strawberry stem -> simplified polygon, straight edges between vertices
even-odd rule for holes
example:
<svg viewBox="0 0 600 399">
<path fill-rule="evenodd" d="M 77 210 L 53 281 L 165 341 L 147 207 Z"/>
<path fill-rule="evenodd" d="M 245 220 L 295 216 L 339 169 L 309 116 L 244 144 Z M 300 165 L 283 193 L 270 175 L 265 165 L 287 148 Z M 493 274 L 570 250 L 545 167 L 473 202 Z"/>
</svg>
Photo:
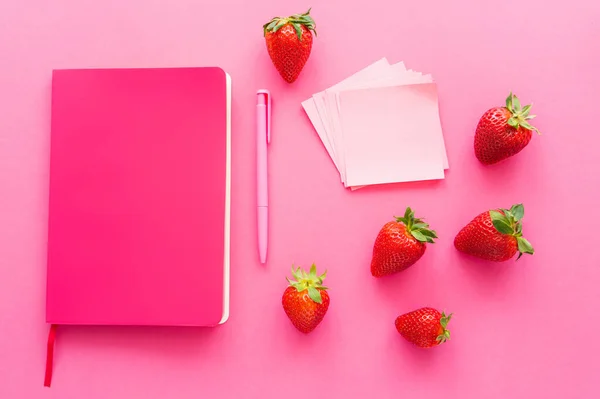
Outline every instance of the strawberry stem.
<svg viewBox="0 0 600 399">
<path fill-rule="evenodd" d="M 301 27 L 305 26 L 310 32 L 314 32 L 315 36 L 317 36 L 316 25 L 310 14 L 311 8 L 307 12 L 302 14 L 297 14 L 287 17 L 274 17 L 267 23 L 263 25 L 263 33 L 266 37 L 266 33 L 275 33 L 284 26 L 288 24 L 291 24 L 295 30 L 299 40 L 302 41 L 302 31 Z"/>
<path fill-rule="evenodd" d="M 452 316 L 452 313 L 446 316 L 445 313 L 442 313 L 442 317 L 440 319 L 440 324 L 442 327 L 442 332 L 436 339 L 439 345 L 445 342 L 450 339 L 450 332 L 447 328 L 449 322 Z"/>
<path fill-rule="evenodd" d="M 508 209 L 489 210 L 489 211 L 492 222 L 496 230 L 502 234 L 514 236 L 517 240 L 519 255 L 517 259 L 520 259 L 523 254 L 534 254 L 534 249 L 529 241 L 522 236 L 522 223 L 521 221 L 524 215 L 524 209 L 523 204 L 517 204 Z"/>
<path fill-rule="evenodd" d="M 321 290 L 327 290 L 328 288 L 322 285 L 326 275 L 327 271 L 320 275 L 317 275 L 316 265 L 313 263 L 308 273 L 300 267 L 296 268 L 292 265 L 292 273 L 293 279 L 286 278 L 290 286 L 294 287 L 299 292 L 307 290 L 310 298 L 317 303 L 322 303 Z"/>
<path fill-rule="evenodd" d="M 413 210 L 408 206 L 403 217 L 395 217 L 396 221 L 402 223 L 406 226 L 406 231 L 410 234 L 416 239 L 421 242 L 434 243 L 434 239 L 438 238 L 436 232 L 430 228 L 428 224 L 421 219 L 415 217 Z"/>
<path fill-rule="evenodd" d="M 539 134 L 541 134 L 539 130 L 530 124 L 528 121 L 534 118 L 537 115 L 530 115 L 531 105 L 527 105 L 522 108 L 520 102 L 516 95 L 511 92 L 506 100 L 506 108 L 510 111 L 512 116 L 507 121 L 508 125 L 516 129 L 520 127 L 530 130 L 536 131 Z"/>
</svg>

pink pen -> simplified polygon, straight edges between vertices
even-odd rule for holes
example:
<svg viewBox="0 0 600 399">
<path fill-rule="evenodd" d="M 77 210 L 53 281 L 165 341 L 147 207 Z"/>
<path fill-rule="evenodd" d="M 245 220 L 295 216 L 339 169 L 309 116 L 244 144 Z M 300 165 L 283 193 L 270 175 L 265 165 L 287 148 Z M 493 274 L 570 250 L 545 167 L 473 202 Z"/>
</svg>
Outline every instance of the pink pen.
<svg viewBox="0 0 600 399">
<path fill-rule="evenodd" d="M 271 93 L 267 90 L 258 90 L 257 95 L 256 122 L 256 129 L 257 139 L 256 143 L 257 161 L 257 234 L 260 263 L 266 264 L 268 240 L 268 177 L 267 146 L 270 142 L 271 132 Z"/>
</svg>

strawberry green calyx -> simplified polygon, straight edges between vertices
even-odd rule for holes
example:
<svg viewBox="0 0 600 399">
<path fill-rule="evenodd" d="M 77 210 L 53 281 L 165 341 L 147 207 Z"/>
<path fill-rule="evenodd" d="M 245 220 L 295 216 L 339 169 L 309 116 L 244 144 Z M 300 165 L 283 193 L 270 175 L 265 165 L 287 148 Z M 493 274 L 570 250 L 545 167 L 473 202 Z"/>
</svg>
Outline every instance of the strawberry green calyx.
<svg viewBox="0 0 600 399">
<path fill-rule="evenodd" d="M 535 131 L 539 134 L 541 134 L 539 130 L 530 124 L 528 121 L 536 117 L 536 115 L 530 115 L 531 105 L 527 105 L 522 107 L 518 98 L 511 92 L 506 100 L 506 107 L 510 112 L 512 116 L 507 122 L 510 126 L 516 129 L 520 127 L 530 130 Z"/>
<path fill-rule="evenodd" d="M 521 220 L 524 215 L 524 208 L 522 204 L 517 204 L 508 209 L 490 210 L 489 212 L 493 225 L 497 231 L 503 234 L 514 236 L 517 240 L 519 255 L 517 261 L 524 253 L 534 255 L 534 249 L 529 241 L 522 236 L 522 225 Z"/>
<path fill-rule="evenodd" d="M 317 275 L 316 265 L 313 263 L 308 273 L 300 267 L 296 268 L 292 265 L 292 272 L 293 280 L 286 278 L 290 286 L 294 287 L 299 292 L 307 290 L 310 298 L 315 302 L 321 304 L 322 302 L 321 290 L 327 290 L 328 288 L 322 285 L 327 273 L 326 270 L 322 275 Z"/>
<path fill-rule="evenodd" d="M 301 26 L 305 26 L 308 30 L 314 32 L 315 35 L 317 35 L 315 22 L 310 15 L 311 8 L 306 13 L 302 14 L 295 14 L 291 16 L 287 17 L 276 17 L 272 19 L 267 23 L 263 26 L 264 36 L 268 33 L 274 33 L 287 24 L 291 24 L 295 30 L 299 40 L 302 41 L 302 31 Z"/>
<path fill-rule="evenodd" d="M 442 313 L 442 317 L 440 319 L 440 326 L 441 324 L 443 331 L 436 339 L 439 345 L 445 342 L 450 339 L 450 332 L 447 328 L 449 322 L 452 316 L 452 314 L 450 314 L 446 316 L 445 313 Z"/>
<path fill-rule="evenodd" d="M 410 207 L 407 207 L 405 213 L 403 217 L 395 217 L 397 222 L 403 223 L 406 227 L 406 231 L 410 234 L 416 239 L 421 242 L 434 243 L 434 239 L 438 238 L 436 232 L 433 230 L 431 230 L 428 224 L 423 222 L 423 220 L 415 217 L 414 213 Z"/>
</svg>

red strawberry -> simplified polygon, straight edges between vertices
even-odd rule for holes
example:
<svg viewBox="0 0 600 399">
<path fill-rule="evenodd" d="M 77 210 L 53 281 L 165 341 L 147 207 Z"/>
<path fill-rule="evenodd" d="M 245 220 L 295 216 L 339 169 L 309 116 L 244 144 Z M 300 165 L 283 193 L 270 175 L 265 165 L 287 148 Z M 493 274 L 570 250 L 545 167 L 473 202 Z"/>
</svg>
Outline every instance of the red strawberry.
<svg viewBox="0 0 600 399">
<path fill-rule="evenodd" d="M 421 258 L 425 251 L 426 247 L 426 243 L 434 243 L 434 239 L 437 238 L 435 231 L 429 229 L 429 225 L 425 223 L 420 219 L 415 219 L 413 210 L 409 206 L 405 212 L 404 217 L 396 217 L 396 221 L 391 221 L 385 224 L 376 238 L 373 250 L 373 255 L 371 265 L 371 272 L 373 276 L 380 277 L 393 274 L 403 270 L 411 266 Z"/>
<path fill-rule="evenodd" d="M 531 140 L 533 129 L 539 134 L 538 130 L 529 124 L 529 120 L 534 118 L 536 115 L 529 115 L 531 105 L 527 105 L 521 108 L 520 102 L 516 96 L 511 93 L 506 100 L 506 106 L 493 108 L 487 111 L 481 118 L 476 129 L 474 145 L 476 157 L 484 164 L 493 164 L 519 153 Z"/>
<path fill-rule="evenodd" d="M 447 341 L 450 337 L 450 331 L 446 329 L 449 321 L 450 321 L 452 314 L 446 315 L 433 308 L 426 307 L 398 316 L 395 321 L 395 325 L 397 330 L 405 339 L 419 347 L 424 348 L 431 348 Z"/>
<path fill-rule="evenodd" d="M 310 8 L 305 14 L 296 14 L 286 18 L 280 17 L 276 17 L 263 26 L 264 34 L 269 55 L 275 67 L 286 82 L 293 83 L 298 77 L 310 55 L 313 41 L 312 32 L 316 33 L 316 26 L 314 21 L 310 15 Z"/>
<path fill-rule="evenodd" d="M 531 254 L 535 253 L 533 247 L 522 235 L 522 227 L 521 220 L 524 214 L 524 208 L 522 204 L 516 204 L 510 210 L 504 209 L 492 210 L 481 213 L 459 232 L 454 241 L 455 247 L 460 251 L 486 260 L 502 262 L 510 259 L 519 251 L 518 260 L 524 253 Z"/>
<path fill-rule="evenodd" d="M 313 264 L 310 269 L 309 273 L 307 273 L 299 267 L 296 269 L 292 266 L 292 274 L 295 280 L 287 279 L 290 285 L 285 291 L 283 295 L 282 302 L 284 310 L 294 326 L 303 333 L 308 333 L 315 329 L 323 319 L 329 307 L 330 299 L 325 287 L 322 284 L 327 272 L 317 276 L 316 266 Z"/>
</svg>

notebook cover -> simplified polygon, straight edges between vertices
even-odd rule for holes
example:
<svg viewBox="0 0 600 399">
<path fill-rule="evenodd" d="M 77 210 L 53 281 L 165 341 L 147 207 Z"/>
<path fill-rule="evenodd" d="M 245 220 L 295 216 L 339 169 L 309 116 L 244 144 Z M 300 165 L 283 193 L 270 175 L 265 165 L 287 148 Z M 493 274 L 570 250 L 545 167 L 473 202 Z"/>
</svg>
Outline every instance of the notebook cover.
<svg viewBox="0 0 600 399">
<path fill-rule="evenodd" d="M 220 68 L 176 68 L 172 69 L 111 69 L 57 70 L 53 71 L 46 316 L 51 324 L 170 325 L 208 326 L 218 324 L 226 319 L 228 252 L 229 138 L 228 77 Z"/>
</svg>

